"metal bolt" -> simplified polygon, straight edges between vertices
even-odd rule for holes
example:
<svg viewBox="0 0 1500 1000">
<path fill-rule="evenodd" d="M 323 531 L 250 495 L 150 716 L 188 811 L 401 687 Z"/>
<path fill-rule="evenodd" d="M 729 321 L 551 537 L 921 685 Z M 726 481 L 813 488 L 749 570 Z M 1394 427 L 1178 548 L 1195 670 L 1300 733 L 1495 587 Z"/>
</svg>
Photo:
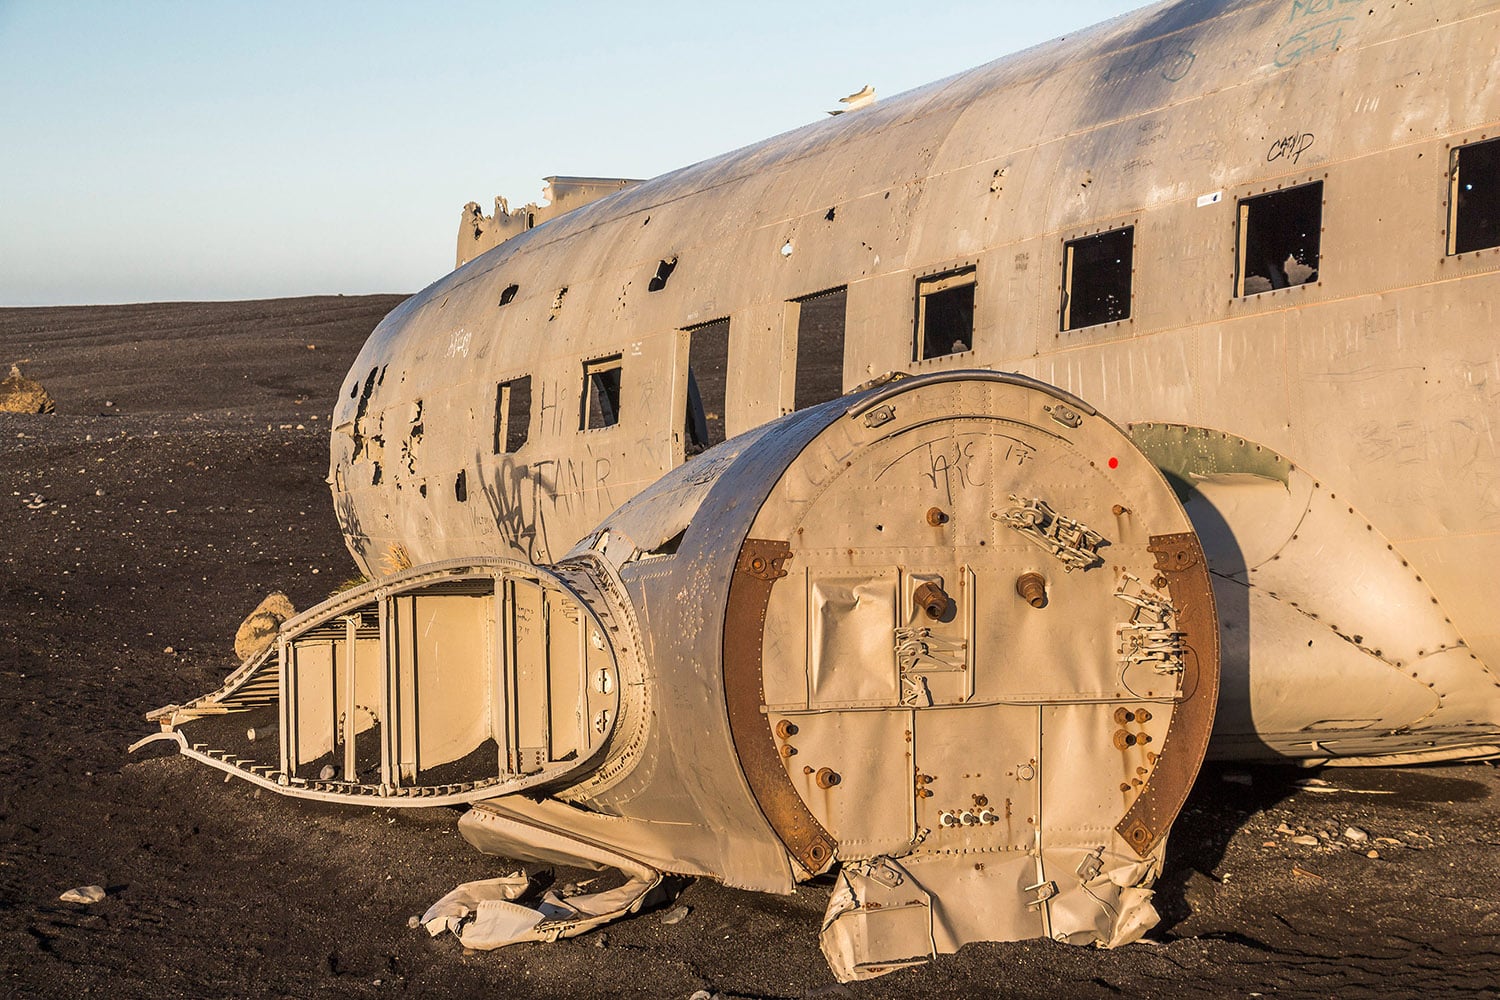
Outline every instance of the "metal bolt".
<svg viewBox="0 0 1500 1000">
<path fill-rule="evenodd" d="M 786 740 L 797 734 L 798 730 L 797 726 L 789 720 L 783 719 L 776 724 L 776 734 L 781 740 Z"/>
<path fill-rule="evenodd" d="M 931 620 L 940 620 L 947 611 L 951 600 L 948 594 L 938 584 L 927 582 L 918 587 L 914 595 L 914 600 Z"/>
<path fill-rule="evenodd" d="M 1123 726 L 1127 723 L 1134 721 L 1136 717 L 1134 713 L 1124 707 L 1120 707 L 1115 710 L 1114 717 L 1116 723 Z"/>
<path fill-rule="evenodd" d="M 938 527 L 948 522 L 949 516 L 938 507 L 931 507 L 926 515 L 927 523 L 931 526 Z"/>
<path fill-rule="evenodd" d="M 816 782 L 820 788 L 827 789 L 831 788 L 837 785 L 841 782 L 841 778 L 838 773 L 827 767 L 818 768 L 815 778 Z"/>
<path fill-rule="evenodd" d="M 1119 729 L 1114 735 L 1113 741 L 1118 750 L 1122 751 L 1137 744 L 1137 737 L 1123 729 Z"/>
<path fill-rule="evenodd" d="M 797 753 L 796 748 L 789 744 L 784 744 L 779 748 L 780 755 L 784 758 L 789 758 Z"/>
<path fill-rule="evenodd" d="M 1028 572 L 1021 575 L 1016 581 L 1016 591 L 1031 607 L 1039 609 L 1047 605 L 1046 580 L 1041 574 L 1034 572 Z"/>
<path fill-rule="evenodd" d="M 1141 723 L 1149 722 L 1152 718 L 1152 714 L 1147 709 L 1141 708 L 1136 713 L 1136 720 Z"/>
</svg>

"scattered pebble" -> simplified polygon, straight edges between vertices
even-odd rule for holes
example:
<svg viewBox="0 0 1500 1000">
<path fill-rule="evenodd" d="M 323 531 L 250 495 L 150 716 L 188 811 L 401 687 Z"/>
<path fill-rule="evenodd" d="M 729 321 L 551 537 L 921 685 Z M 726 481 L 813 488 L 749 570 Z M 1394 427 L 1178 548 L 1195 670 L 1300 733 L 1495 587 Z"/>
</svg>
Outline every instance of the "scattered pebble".
<svg viewBox="0 0 1500 1000">
<path fill-rule="evenodd" d="M 679 923 L 687 917 L 690 912 L 690 908 L 684 905 L 679 905 L 664 913 L 661 919 L 661 924 L 670 926 Z"/>
<path fill-rule="evenodd" d="M 103 901 L 106 897 L 106 890 L 100 885 L 88 885 L 69 889 L 59 896 L 60 901 L 84 904 L 91 904 Z"/>
<path fill-rule="evenodd" d="M 1369 839 L 1368 833 L 1361 828 L 1350 825 L 1344 831 L 1343 836 L 1348 840 L 1355 843 L 1363 843 Z"/>
<path fill-rule="evenodd" d="M 172 646 L 166 646 L 163 651 L 166 654 L 171 655 L 176 653 L 175 648 Z"/>
<path fill-rule="evenodd" d="M 1379 859 L 1380 855 L 1379 850 L 1371 849 L 1366 853 L 1366 857 L 1372 859 Z"/>
<path fill-rule="evenodd" d="M 1310 835 L 1299 835 L 1291 838 L 1290 843 L 1302 846 L 1319 846 L 1320 842 L 1317 837 Z"/>
<path fill-rule="evenodd" d="M 407 923 L 408 929 L 416 929 L 422 926 L 422 922 L 419 916 L 414 915 L 409 917 Z"/>
<path fill-rule="evenodd" d="M 1290 836 L 1296 834 L 1296 830 L 1289 826 L 1284 821 L 1276 826 L 1275 832 L 1281 834 Z"/>
<path fill-rule="evenodd" d="M 334 779 L 336 772 L 335 768 L 331 765 L 325 765 L 320 772 L 320 780 L 327 781 Z"/>
</svg>

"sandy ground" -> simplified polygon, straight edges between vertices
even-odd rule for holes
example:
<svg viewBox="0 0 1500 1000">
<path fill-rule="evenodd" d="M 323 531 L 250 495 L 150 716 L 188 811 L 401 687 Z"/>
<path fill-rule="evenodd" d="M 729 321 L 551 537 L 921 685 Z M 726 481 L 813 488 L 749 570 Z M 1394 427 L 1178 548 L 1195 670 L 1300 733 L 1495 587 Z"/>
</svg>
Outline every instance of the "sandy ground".
<svg viewBox="0 0 1500 1000">
<path fill-rule="evenodd" d="M 703 989 L 731 997 L 1500 996 L 1500 772 L 1488 765 L 1324 772 L 1214 765 L 1205 772 L 1173 834 L 1157 902 L 1165 917 L 1149 941 L 1109 953 L 1037 941 L 973 946 L 930 965 L 864 984 L 836 985 L 816 948 L 827 885 L 776 898 L 694 882 L 680 896 L 690 915 L 670 927 L 649 913 L 571 941 L 473 955 L 406 922 L 458 882 L 507 872 L 506 863 L 476 854 L 456 835 L 453 810 L 391 811 L 287 801 L 173 756 L 127 756 L 125 746 L 148 731 L 144 711 L 208 691 L 232 668 L 236 625 L 272 587 L 308 607 L 353 573 L 324 487 L 327 421 L 335 391 L 367 333 L 398 299 L 329 297 L 262 302 L 0 310 L 0 367 L 16 359 L 58 399 L 55 415 L 0 418 L 0 738 L 0 994 L 21 997 L 231 997 L 435 995 L 684 997 Z M 58 901 L 62 890 L 97 882 L 109 895 L 92 907 Z M 1343 835 L 1353 825 L 1369 836 L 1357 844 Z"/>
</svg>

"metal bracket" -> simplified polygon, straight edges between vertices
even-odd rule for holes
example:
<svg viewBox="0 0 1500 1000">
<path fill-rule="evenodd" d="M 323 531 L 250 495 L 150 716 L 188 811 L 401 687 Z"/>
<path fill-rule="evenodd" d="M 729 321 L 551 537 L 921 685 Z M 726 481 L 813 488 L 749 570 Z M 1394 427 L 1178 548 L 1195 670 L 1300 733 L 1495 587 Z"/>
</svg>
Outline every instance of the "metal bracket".
<svg viewBox="0 0 1500 1000">
<path fill-rule="evenodd" d="M 1076 520 L 1056 513 L 1046 502 L 1038 498 L 1024 498 L 1013 494 L 1009 496 L 1013 506 L 1009 509 L 990 513 L 992 518 L 1016 531 L 1057 558 L 1068 572 L 1077 569 L 1085 570 L 1101 565 L 1104 561 L 1097 551 L 1100 546 L 1108 544 L 1105 537 Z"/>
<path fill-rule="evenodd" d="M 1129 666 L 1148 664 L 1158 673 L 1181 675 L 1184 668 L 1184 633 L 1176 627 L 1177 611 L 1170 601 L 1127 572 L 1115 596 L 1135 608 L 1130 619 L 1120 624 L 1118 629 L 1124 665 Z M 1137 593 L 1128 592 L 1132 584 L 1136 585 Z"/>
<path fill-rule="evenodd" d="M 1033 908 L 1038 907 L 1058 895 L 1058 888 L 1055 881 L 1044 881 L 1024 888 L 1023 893 L 1036 893 L 1035 898 L 1027 901 L 1027 908 Z"/>
</svg>

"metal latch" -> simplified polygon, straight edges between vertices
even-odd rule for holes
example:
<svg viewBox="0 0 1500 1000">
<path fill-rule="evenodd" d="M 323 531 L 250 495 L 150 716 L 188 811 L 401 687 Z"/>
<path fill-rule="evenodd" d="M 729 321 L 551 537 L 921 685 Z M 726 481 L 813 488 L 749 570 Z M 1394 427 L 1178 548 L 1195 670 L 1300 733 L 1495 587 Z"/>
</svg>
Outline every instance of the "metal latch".
<svg viewBox="0 0 1500 1000">
<path fill-rule="evenodd" d="M 1035 898 L 1027 902 L 1027 907 L 1031 908 L 1039 906 L 1056 896 L 1058 892 L 1056 881 L 1045 881 L 1034 885 L 1026 887 L 1023 892 L 1036 894 Z"/>
</svg>

